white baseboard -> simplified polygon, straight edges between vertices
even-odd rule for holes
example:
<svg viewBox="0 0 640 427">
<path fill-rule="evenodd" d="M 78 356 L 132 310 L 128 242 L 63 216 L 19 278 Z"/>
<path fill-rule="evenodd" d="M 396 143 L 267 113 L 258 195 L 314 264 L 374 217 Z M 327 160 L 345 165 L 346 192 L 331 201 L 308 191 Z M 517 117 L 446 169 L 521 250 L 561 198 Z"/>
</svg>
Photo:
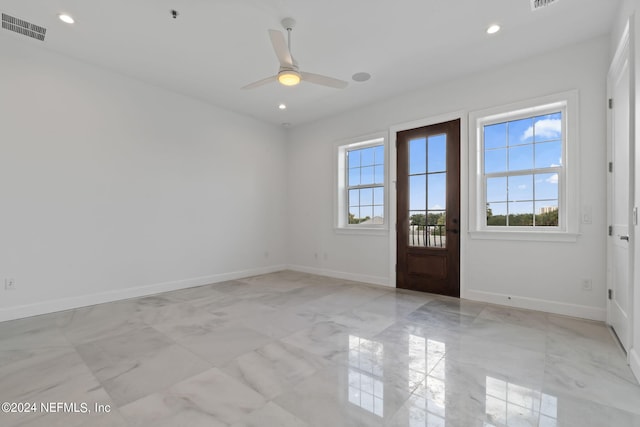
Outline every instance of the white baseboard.
<svg viewBox="0 0 640 427">
<path fill-rule="evenodd" d="M 344 272 L 320 268 L 297 265 L 288 265 L 287 269 L 295 271 L 341 279 L 366 283 L 389 287 L 395 287 L 390 285 L 388 277 L 373 276 L 355 273 Z"/>
<path fill-rule="evenodd" d="M 466 289 L 461 297 L 466 299 L 519 308 L 541 311 L 556 314 L 599 321 L 606 321 L 606 309 L 602 308 L 572 304 L 554 301 L 525 297 Z"/>
<path fill-rule="evenodd" d="M 635 376 L 637 381 L 640 382 L 640 355 L 635 347 L 630 350 L 629 357 L 630 366 L 632 371 Z"/>
<path fill-rule="evenodd" d="M 45 314 L 82 307 L 132 298 L 146 296 L 164 292 L 182 289 L 249 277 L 262 274 L 266 274 L 287 269 L 284 265 L 271 266 L 199 277 L 176 281 L 166 282 L 93 294 L 71 297 L 0 309 L 0 321 L 4 321 Z"/>
</svg>

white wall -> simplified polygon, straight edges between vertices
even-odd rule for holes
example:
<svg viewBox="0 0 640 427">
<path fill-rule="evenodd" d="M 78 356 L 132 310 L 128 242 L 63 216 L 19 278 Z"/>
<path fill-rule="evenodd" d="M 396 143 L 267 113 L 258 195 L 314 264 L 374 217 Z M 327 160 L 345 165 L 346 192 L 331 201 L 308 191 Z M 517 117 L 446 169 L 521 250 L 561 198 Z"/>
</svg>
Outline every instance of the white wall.
<svg viewBox="0 0 640 427">
<path fill-rule="evenodd" d="M 285 264 L 286 156 L 283 130 L 47 51 L 29 41 L 0 37 L 0 256 L 0 279 L 15 278 L 17 290 L 3 291 L 0 300 L 0 320 L 134 296 L 280 269 Z"/>
<path fill-rule="evenodd" d="M 611 45 L 610 51 L 612 57 L 615 52 L 621 36 L 628 21 L 630 21 L 632 30 L 630 55 L 635 71 L 631 77 L 632 85 L 631 103 L 635 105 L 635 116 L 632 121 L 635 136 L 640 128 L 640 18 L 640 0 L 624 0 L 621 5 L 619 16 L 612 30 Z M 631 235 L 635 250 L 633 256 L 633 269 L 632 308 L 632 335 L 629 356 L 630 365 L 636 377 L 640 380 L 640 246 L 637 241 L 640 236 L 640 229 L 637 224 L 632 230 Z M 640 206 L 640 173 L 635 172 L 634 186 L 635 196 L 632 202 L 633 206 Z M 635 170 L 637 171 L 640 164 L 640 148 L 637 143 L 637 137 L 633 137 L 632 143 L 635 147 Z"/>
<path fill-rule="evenodd" d="M 335 141 L 386 130 L 392 126 L 457 110 L 466 112 L 577 88 L 580 96 L 581 204 L 593 207 L 593 224 L 581 225 L 582 234 L 576 243 L 517 242 L 469 240 L 463 228 L 463 297 L 485 300 L 604 320 L 606 199 L 605 192 L 605 86 L 610 40 L 601 38 L 487 72 L 421 90 L 290 130 L 286 137 L 280 129 L 206 104 L 5 37 L 1 38 L 0 97 L 0 278 L 16 278 L 17 290 L 4 292 L 0 304 L 0 320 L 275 270 L 286 264 L 298 269 L 382 284 L 393 284 L 390 275 L 393 253 L 390 235 L 341 235 L 333 232 Z M 592 292 L 581 291 L 581 279 L 593 279 Z M 467 207 L 468 183 L 463 180 L 463 209 Z"/>
<path fill-rule="evenodd" d="M 579 140 L 581 157 L 580 204 L 592 207 L 593 223 L 580 225 L 581 236 L 573 243 L 526 242 L 471 240 L 463 229 L 462 297 L 483 300 L 600 320 L 605 320 L 606 226 L 606 119 L 605 100 L 610 39 L 603 37 L 476 75 L 416 91 L 344 114 L 291 129 L 288 150 L 289 261 L 293 268 L 341 277 L 359 278 L 393 285 L 390 269 L 393 252 L 393 236 L 337 235 L 333 229 L 333 175 L 335 167 L 334 143 L 339 140 L 388 129 L 394 125 L 461 110 L 466 127 L 467 112 L 575 89 L 579 90 Z M 462 180 L 462 200 L 463 216 L 467 215 L 468 181 Z M 592 279 L 593 291 L 581 291 L 582 279 Z M 469 165 L 464 157 L 461 165 Z"/>
</svg>

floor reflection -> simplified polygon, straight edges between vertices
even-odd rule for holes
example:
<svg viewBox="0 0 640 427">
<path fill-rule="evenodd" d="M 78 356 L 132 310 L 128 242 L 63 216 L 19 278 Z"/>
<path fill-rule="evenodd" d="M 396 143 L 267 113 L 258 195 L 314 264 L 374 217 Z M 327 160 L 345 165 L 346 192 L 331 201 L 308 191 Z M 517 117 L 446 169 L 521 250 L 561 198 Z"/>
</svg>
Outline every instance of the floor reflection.
<svg viewBox="0 0 640 427">
<path fill-rule="evenodd" d="M 485 404 L 487 421 L 484 427 L 499 427 L 519 425 L 536 425 L 548 427 L 557 426 L 558 401 L 557 397 L 542 393 L 538 390 L 530 388 L 492 377 L 486 376 L 486 397 Z M 539 416 L 539 425 L 537 423 Z"/>
<path fill-rule="evenodd" d="M 383 344 L 356 336 L 349 335 L 349 361 L 348 384 L 348 394 L 349 402 L 367 411 L 380 417 L 384 417 L 384 384 L 383 379 L 384 371 L 383 367 L 384 357 L 384 349 Z"/>
<path fill-rule="evenodd" d="M 444 343 L 414 335 L 410 335 L 409 344 L 409 387 L 417 379 L 421 377 L 424 382 L 419 386 L 430 392 L 425 396 L 416 394 L 409 410 L 409 427 L 444 427 L 446 423 L 445 403 L 446 395 L 446 362 L 443 357 L 446 348 Z"/>
</svg>

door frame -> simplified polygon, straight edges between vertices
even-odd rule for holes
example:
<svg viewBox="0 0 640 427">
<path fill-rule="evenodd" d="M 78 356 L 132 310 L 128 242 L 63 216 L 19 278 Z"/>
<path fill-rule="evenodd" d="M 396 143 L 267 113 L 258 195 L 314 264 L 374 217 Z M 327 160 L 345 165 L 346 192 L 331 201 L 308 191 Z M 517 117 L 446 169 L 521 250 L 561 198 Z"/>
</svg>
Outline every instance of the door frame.
<svg viewBox="0 0 640 427">
<path fill-rule="evenodd" d="M 631 209 L 637 203 L 634 199 L 635 189 L 635 92 L 634 82 L 635 67 L 633 54 L 631 50 L 630 27 L 632 20 L 628 20 L 618 43 L 615 54 L 611 62 L 607 75 L 607 99 L 613 98 L 611 81 L 624 62 L 628 60 L 630 77 L 629 86 L 629 185 L 628 191 L 629 195 L 629 234 L 630 238 L 628 250 L 628 284 L 629 288 L 628 303 L 628 316 L 629 320 L 628 335 L 627 361 L 630 360 L 631 351 L 637 343 L 633 343 L 634 331 L 634 263 L 635 243 L 634 226 Z M 613 236 L 607 236 L 607 272 L 606 279 L 607 290 L 613 289 Z M 607 172 L 607 226 L 611 225 L 613 221 L 613 174 Z M 613 162 L 613 131 L 612 110 L 607 108 L 607 162 Z M 605 322 L 611 327 L 612 303 L 605 294 L 607 313 Z"/>
<path fill-rule="evenodd" d="M 460 120 L 460 211 L 459 226 L 460 248 L 460 298 L 465 298 L 466 288 L 466 271 L 468 224 L 469 219 L 468 210 L 469 206 L 468 199 L 469 194 L 468 187 L 469 162 L 468 149 L 468 117 L 465 111 L 460 110 L 389 126 L 389 189 L 388 193 L 389 219 L 389 286 L 396 288 L 397 238 L 397 176 L 397 132 L 423 127 L 458 119 Z"/>
</svg>

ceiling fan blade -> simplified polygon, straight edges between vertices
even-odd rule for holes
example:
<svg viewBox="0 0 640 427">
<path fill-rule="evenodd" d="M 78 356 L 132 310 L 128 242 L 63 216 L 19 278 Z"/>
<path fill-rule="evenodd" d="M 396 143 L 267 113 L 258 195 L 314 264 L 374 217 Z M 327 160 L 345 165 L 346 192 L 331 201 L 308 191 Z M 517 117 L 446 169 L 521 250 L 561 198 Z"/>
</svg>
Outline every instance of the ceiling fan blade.
<svg viewBox="0 0 640 427">
<path fill-rule="evenodd" d="M 277 81 L 277 76 L 272 76 L 265 78 L 249 84 L 241 88 L 241 89 L 246 90 L 251 89 L 262 86 L 271 82 L 273 82 Z"/>
<path fill-rule="evenodd" d="M 281 66 L 289 68 L 293 68 L 293 60 L 290 52 L 284 37 L 280 31 L 274 30 L 268 30 L 273 47 Z"/>
<path fill-rule="evenodd" d="M 302 80 L 317 84 L 335 88 L 342 89 L 346 87 L 349 84 L 345 81 L 330 77 L 312 73 L 304 72 L 300 72 Z"/>
</svg>

